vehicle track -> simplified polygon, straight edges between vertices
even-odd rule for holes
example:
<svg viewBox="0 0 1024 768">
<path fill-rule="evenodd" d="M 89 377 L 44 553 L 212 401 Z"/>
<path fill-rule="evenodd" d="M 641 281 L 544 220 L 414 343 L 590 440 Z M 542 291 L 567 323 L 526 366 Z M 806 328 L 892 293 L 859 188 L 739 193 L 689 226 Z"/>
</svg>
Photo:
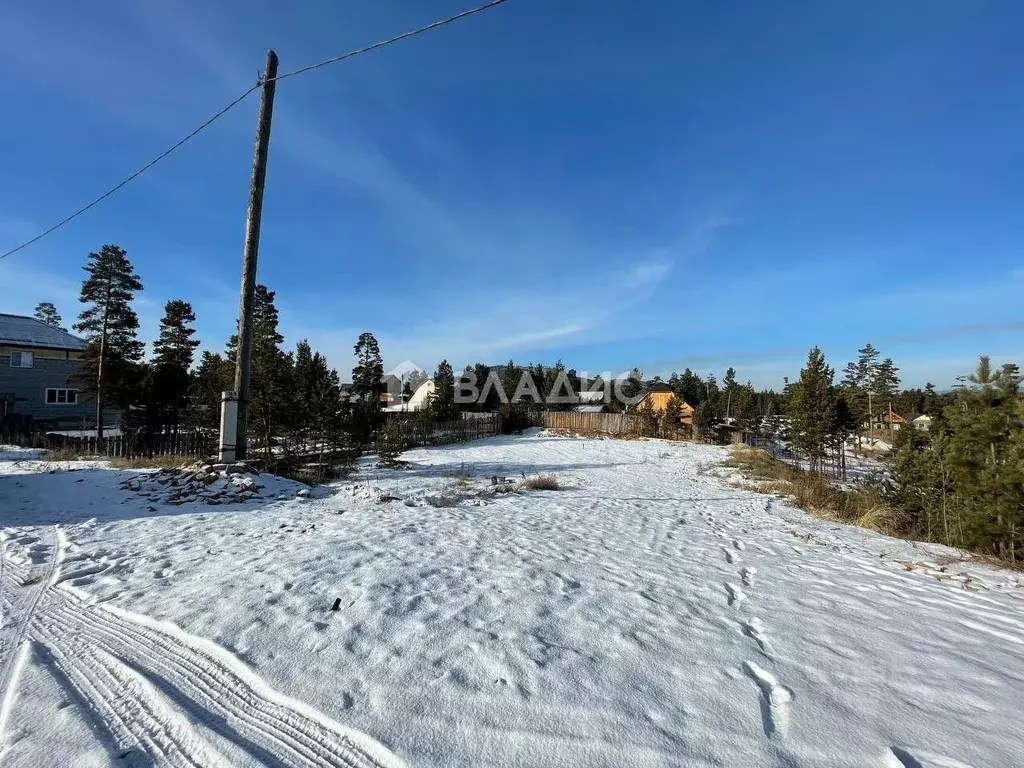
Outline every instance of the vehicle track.
<svg viewBox="0 0 1024 768">
<path fill-rule="evenodd" d="M 31 644 L 42 662 L 109 734 L 113 751 L 122 759 L 136 753 L 146 763 L 177 768 L 223 765 L 227 762 L 199 733 L 182 710 L 250 755 L 255 763 L 309 768 L 332 765 L 338 768 L 389 768 L 402 764 L 382 746 L 305 705 L 276 692 L 247 667 L 214 643 L 190 636 L 174 627 L 123 611 L 93 604 L 59 584 L 59 565 L 64 546 L 63 534 L 55 527 L 50 546 L 36 544 L 33 554 L 50 556 L 27 572 L 8 559 L 0 573 L 0 609 L 10 593 L 11 612 L 3 614 L 18 622 L 3 657 L 0 678 L 0 734 L 14 698 L 18 674 Z M 18 599 L 13 594 L 18 589 L 30 589 Z M 16 583 L 27 575 L 27 583 Z"/>
</svg>

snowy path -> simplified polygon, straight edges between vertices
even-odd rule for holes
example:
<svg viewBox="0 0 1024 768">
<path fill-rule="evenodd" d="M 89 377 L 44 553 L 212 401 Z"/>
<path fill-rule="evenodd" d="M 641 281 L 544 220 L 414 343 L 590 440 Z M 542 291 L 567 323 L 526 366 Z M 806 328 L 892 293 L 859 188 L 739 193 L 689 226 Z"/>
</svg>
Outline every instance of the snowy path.
<svg viewBox="0 0 1024 768">
<path fill-rule="evenodd" d="M 721 449 L 661 443 L 559 439 L 540 435 L 409 452 L 410 468 L 394 472 L 367 470 L 328 497 L 271 503 L 259 509 L 186 506 L 155 514 L 118 487 L 118 472 L 0 475 L 0 521 L 7 526 L 2 584 L 4 665 L 21 625 L 34 650 L 13 682 L 4 765 L 119 765 L 118 751 L 136 750 L 158 764 L 305 765 L 528 766 L 856 766 L 945 768 L 1024 765 L 1024 579 L 1020 574 L 941 560 L 948 552 L 817 520 L 768 497 L 732 488 L 701 468 L 725 455 Z M 515 476 L 554 472 L 567 490 L 475 498 L 492 475 Z M 50 571 L 55 523 L 68 541 L 60 568 Z M 455 506 L 434 506 L 428 501 L 458 491 L 470 497 Z"/>
</svg>

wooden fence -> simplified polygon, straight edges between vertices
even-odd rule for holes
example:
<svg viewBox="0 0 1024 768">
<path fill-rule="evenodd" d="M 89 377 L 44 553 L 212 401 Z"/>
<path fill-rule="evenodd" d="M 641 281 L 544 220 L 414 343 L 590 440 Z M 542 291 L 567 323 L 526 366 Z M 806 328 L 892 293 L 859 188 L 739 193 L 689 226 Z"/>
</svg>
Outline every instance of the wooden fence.
<svg viewBox="0 0 1024 768">
<path fill-rule="evenodd" d="M 449 422 L 435 422 L 419 419 L 396 419 L 399 425 L 404 447 L 409 448 L 424 446 L 440 446 L 463 442 L 501 434 L 501 419 L 496 413 L 483 416 L 461 419 Z"/>
<path fill-rule="evenodd" d="M 586 434 L 594 434 L 614 436 L 653 437 L 675 440 L 692 440 L 692 428 L 686 424 L 670 424 L 663 418 L 651 418 L 634 414 L 616 413 L 545 412 L 544 417 L 544 427 L 551 429 L 557 429 Z"/>
<path fill-rule="evenodd" d="M 199 432 L 189 432 L 176 434 L 146 436 L 129 434 L 102 438 L 90 437 L 76 437 L 53 434 L 43 435 L 41 442 L 38 436 L 32 441 L 32 447 L 67 451 L 89 456 L 101 456 L 107 458 L 149 458 L 159 456 L 177 455 L 200 458 L 213 456 L 217 451 L 217 437 Z"/>
</svg>

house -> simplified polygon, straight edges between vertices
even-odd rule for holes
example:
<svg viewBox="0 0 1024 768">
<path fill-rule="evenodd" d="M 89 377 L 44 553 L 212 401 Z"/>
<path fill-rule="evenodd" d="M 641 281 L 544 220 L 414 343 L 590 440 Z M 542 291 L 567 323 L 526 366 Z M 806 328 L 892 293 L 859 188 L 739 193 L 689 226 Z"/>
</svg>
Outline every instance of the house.
<svg viewBox="0 0 1024 768">
<path fill-rule="evenodd" d="M 402 396 L 403 382 L 399 377 L 389 373 L 382 376 L 380 382 L 380 403 L 384 406 L 402 405 Z"/>
<path fill-rule="evenodd" d="M 87 421 L 93 427 L 95 414 L 94 406 L 81 397 L 78 386 L 70 380 L 76 372 L 87 342 L 63 330 L 49 326 L 33 317 L 0 313 L 0 423 L 14 425 L 36 422 L 49 429 L 82 428 Z"/>
<path fill-rule="evenodd" d="M 674 389 L 668 384 L 656 381 L 649 384 L 646 388 L 641 398 L 633 408 L 638 409 L 647 407 L 648 402 L 653 412 L 657 414 L 663 413 L 672 399 L 676 397 Z M 692 425 L 694 410 L 694 406 L 684 400 L 678 398 L 680 405 L 680 423 Z"/>
<path fill-rule="evenodd" d="M 416 411 L 426 409 L 430 398 L 433 394 L 435 390 L 435 386 L 433 380 L 428 379 L 419 386 L 411 396 L 406 406 L 409 411 Z"/>
<path fill-rule="evenodd" d="M 869 423 L 871 429 L 875 430 L 890 429 L 895 432 L 902 426 L 907 423 L 907 419 L 895 412 L 890 413 L 887 409 L 876 413 L 872 416 Z"/>
<path fill-rule="evenodd" d="M 910 421 L 911 424 L 917 431 L 928 432 L 930 429 L 932 421 L 932 417 L 927 415 L 922 414 L 917 416 Z"/>
</svg>

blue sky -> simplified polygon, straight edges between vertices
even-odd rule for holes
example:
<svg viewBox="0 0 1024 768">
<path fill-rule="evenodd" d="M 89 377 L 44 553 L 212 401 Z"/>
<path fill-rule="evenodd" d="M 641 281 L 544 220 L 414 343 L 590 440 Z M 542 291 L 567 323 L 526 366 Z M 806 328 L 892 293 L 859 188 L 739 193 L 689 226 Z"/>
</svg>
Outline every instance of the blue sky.
<svg viewBox="0 0 1024 768">
<path fill-rule="evenodd" d="M 287 342 L 307 336 L 347 377 L 355 338 L 366 329 L 379 336 L 386 362 L 555 361 L 595 372 L 640 366 L 649 375 L 689 366 L 702 373 L 736 365 L 740 377 L 768 387 L 797 374 L 809 346 L 819 344 L 838 369 L 870 340 L 902 367 L 906 384 L 947 386 L 981 354 L 1024 362 L 1024 62 L 1024 5 L 1017 2 L 757 3 L 509 0 L 499 8 L 386 49 L 279 83 L 263 224 L 259 279 L 276 292 Z M 268 46 L 277 49 L 285 72 L 465 9 L 461 2 L 318 0 L 287 7 L 268 2 L 16 2 L 0 6 L 0 94 L 6 109 L 0 124 L 0 252 L 52 224 L 168 146 L 254 82 Z M 153 338 L 164 300 L 180 297 L 193 302 L 204 347 L 219 350 L 234 328 L 245 207 L 257 102 L 255 95 L 204 134 L 113 198 L 53 235 L 0 263 L 1 311 L 29 312 L 41 300 L 55 301 L 66 319 L 76 314 L 80 268 L 88 252 L 110 241 L 126 247 L 147 289 L 138 303 L 145 337 Z"/>
</svg>

